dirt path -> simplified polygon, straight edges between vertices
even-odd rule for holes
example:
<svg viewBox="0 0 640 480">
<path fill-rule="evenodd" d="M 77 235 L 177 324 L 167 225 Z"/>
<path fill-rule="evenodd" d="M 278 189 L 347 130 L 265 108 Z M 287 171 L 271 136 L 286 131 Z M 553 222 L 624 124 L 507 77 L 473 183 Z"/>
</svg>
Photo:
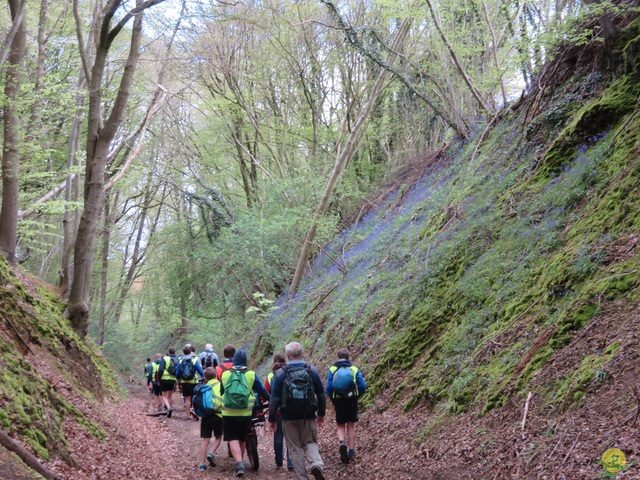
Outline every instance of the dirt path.
<svg viewBox="0 0 640 480">
<path fill-rule="evenodd" d="M 148 416 L 155 411 L 152 397 L 144 386 L 128 385 L 129 397 L 120 400 L 106 401 L 98 411 L 89 406 L 85 409 L 94 423 L 100 426 L 105 435 L 104 441 L 100 441 L 75 422 L 65 422 L 65 431 L 71 456 L 67 461 L 60 458 L 47 462 L 46 466 L 67 480 L 169 480 L 202 479 L 219 480 L 236 478 L 233 474 L 234 462 L 228 456 L 225 442 L 216 453 L 216 467 L 202 472 L 198 470 L 200 445 L 199 422 L 188 420 L 179 394 L 174 392 L 174 403 L 176 407 L 171 418 Z M 385 466 L 370 471 L 370 467 L 379 467 L 386 462 L 367 456 L 364 441 L 360 459 L 346 466 L 340 462 L 337 448 L 336 429 L 332 414 L 328 413 L 326 423 L 319 430 L 320 451 L 325 465 L 325 477 L 329 480 L 343 479 L 406 478 L 391 473 Z M 276 469 L 273 448 L 273 434 L 265 427 L 258 427 L 258 442 L 260 466 L 259 471 L 253 471 L 245 455 L 245 479 L 294 479 L 294 474 L 286 470 Z M 5 477 L 0 468 L 0 479 L 11 478 L 30 480 L 35 477 L 26 471 L 24 477 L 19 469 L 11 468 L 4 458 L 0 458 L 0 467 L 4 464 L 13 474 Z"/>
<path fill-rule="evenodd" d="M 175 479 L 184 480 L 184 478 L 225 479 L 235 478 L 233 471 L 235 465 L 233 459 L 228 456 L 226 444 L 222 444 L 216 453 L 216 468 L 210 468 L 203 472 L 198 471 L 200 438 L 200 423 L 187 418 L 186 410 L 182 408 L 182 401 L 179 393 L 174 393 L 173 401 L 175 408 L 172 418 L 168 419 L 164 416 L 158 417 L 145 417 L 156 422 L 159 428 L 167 431 L 172 438 L 172 442 L 184 452 L 184 456 L 173 456 L 171 469 L 178 474 L 174 477 L 164 476 L 165 480 Z M 273 447 L 273 435 L 266 426 L 262 426 L 257 429 L 260 466 L 258 471 L 253 471 L 245 454 L 246 472 L 244 478 L 253 479 L 288 479 L 296 477 L 285 469 L 276 469 Z M 135 403 L 147 413 L 153 411 L 148 393 L 138 390 L 132 396 L 136 401 Z M 346 467 L 338 462 L 334 464 L 331 459 L 325 459 L 326 478 L 333 478 L 331 471 L 336 467 Z M 321 437 L 329 437 L 334 431 L 332 426 L 326 425 L 320 431 Z"/>
</svg>

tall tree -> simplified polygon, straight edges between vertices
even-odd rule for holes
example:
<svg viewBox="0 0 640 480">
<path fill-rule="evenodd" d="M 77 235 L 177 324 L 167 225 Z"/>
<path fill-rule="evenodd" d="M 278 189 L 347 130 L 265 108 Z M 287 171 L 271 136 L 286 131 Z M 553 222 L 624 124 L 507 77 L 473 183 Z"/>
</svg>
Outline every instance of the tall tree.
<svg viewBox="0 0 640 480">
<path fill-rule="evenodd" d="M 330 199 L 340 176 L 357 151 L 369 119 L 377 103 L 390 73 L 387 69 L 380 71 L 366 102 L 361 109 L 353 126 L 345 144 L 340 148 L 324 192 L 316 210 L 310 227 L 301 249 L 296 268 L 292 281 L 289 293 L 290 298 L 296 293 L 302 278 L 310 248 L 314 240 L 320 218 L 326 213 Z M 400 51 L 411 25 L 410 19 L 405 19 L 400 25 L 392 46 L 392 55 L 386 62 L 392 66 L 396 56 L 395 52 Z"/>
<path fill-rule="evenodd" d="M 97 224 L 103 207 L 104 195 L 105 171 L 109 158 L 109 152 L 114 138 L 123 119 L 140 54 L 142 35 L 143 11 L 165 0 L 137 0 L 136 7 L 123 15 L 120 21 L 112 27 L 112 22 L 123 5 L 124 0 L 109 0 L 103 10 L 95 56 L 89 79 L 89 98 L 84 195 L 84 205 L 79 224 L 74 251 L 74 274 L 67 307 L 67 314 L 73 327 L 81 337 L 86 336 L 88 324 L 90 292 Z M 128 22 L 133 19 L 128 57 L 124 67 L 115 101 L 105 121 L 102 117 L 103 106 L 102 99 L 108 54 L 117 36 L 121 33 Z"/>
<path fill-rule="evenodd" d="M 19 164 L 20 124 L 18 106 L 22 75 L 22 66 L 26 51 L 27 30 L 24 12 L 26 0 L 8 0 L 13 24 L 12 32 L 15 32 L 11 41 L 6 74 L 4 93 L 5 97 L 3 119 L 4 137 L 2 163 L 2 207 L 0 211 L 0 249 L 9 264 L 15 264 L 16 260 L 17 227 L 18 221 Z"/>
</svg>

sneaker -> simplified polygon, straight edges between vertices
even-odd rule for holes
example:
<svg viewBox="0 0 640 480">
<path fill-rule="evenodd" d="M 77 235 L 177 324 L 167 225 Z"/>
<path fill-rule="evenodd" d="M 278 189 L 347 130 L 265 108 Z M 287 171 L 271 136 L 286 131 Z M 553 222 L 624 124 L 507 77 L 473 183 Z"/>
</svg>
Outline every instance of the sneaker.
<svg viewBox="0 0 640 480">
<path fill-rule="evenodd" d="M 345 443 L 341 443 L 339 448 L 341 461 L 345 464 L 349 463 L 348 450 L 347 446 Z"/>
<path fill-rule="evenodd" d="M 172 416 L 173 407 L 171 407 L 167 409 L 167 418 L 171 418 Z"/>
<path fill-rule="evenodd" d="M 322 470 L 319 466 L 313 466 L 311 469 L 311 473 L 314 477 L 315 480 L 325 480 Z"/>
<path fill-rule="evenodd" d="M 283 463 L 276 463 L 276 469 L 282 469 L 283 467 Z"/>
<path fill-rule="evenodd" d="M 199 467 L 199 471 L 206 471 L 207 467 L 206 465 L 200 465 Z"/>
<path fill-rule="evenodd" d="M 355 458 L 356 453 L 355 450 L 351 449 L 349 449 L 348 452 L 348 458 L 351 459 Z"/>
<path fill-rule="evenodd" d="M 245 470 L 244 463 L 238 463 L 234 471 L 234 473 L 236 477 L 240 477 L 244 476 L 245 472 Z"/>
<path fill-rule="evenodd" d="M 208 453 L 206 457 L 206 458 L 208 462 L 211 467 L 215 467 L 216 466 L 214 454 L 212 453 Z"/>
</svg>

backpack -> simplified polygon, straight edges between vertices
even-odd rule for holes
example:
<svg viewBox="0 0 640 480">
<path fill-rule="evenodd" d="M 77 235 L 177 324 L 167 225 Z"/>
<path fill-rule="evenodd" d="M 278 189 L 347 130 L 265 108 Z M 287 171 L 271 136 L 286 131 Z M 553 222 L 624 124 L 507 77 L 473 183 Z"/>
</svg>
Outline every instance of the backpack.
<svg viewBox="0 0 640 480">
<path fill-rule="evenodd" d="M 281 409 L 286 415 L 288 420 L 296 420 L 308 418 L 314 415 L 317 408 L 317 404 L 314 386 L 311 376 L 311 370 L 309 364 L 292 367 L 286 366 L 282 367 L 285 373 L 285 376 L 282 389 L 282 398 Z"/>
<path fill-rule="evenodd" d="M 215 358 L 215 354 L 212 352 L 205 352 L 205 354 L 203 358 L 201 363 L 203 368 L 212 367 L 216 367 L 217 363 Z"/>
<path fill-rule="evenodd" d="M 350 366 L 343 366 L 336 368 L 335 366 L 330 369 L 333 373 L 332 382 L 334 395 L 344 398 L 351 398 L 357 394 L 357 388 L 355 377 L 357 371 L 356 367 Z"/>
<path fill-rule="evenodd" d="M 195 386 L 192 399 L 192 403 L 195 413 L 202 418 L 211 418 L 221 409 L 221 405 L 215 401 L 212 386 L 207 383 L 203 383 Z M 217 400 L 221 400 L 218 396 Z"/>
<path fill-rule="evenodd" d="M 178 364 L 178 358 L 174 356 L 169 356 L 169 362 L 166 362 L 166 356 L 165 359 L 165 367 L 170 375 L 176 376 L 175 375 Z"/>
<path fill-rule="evenodd" d="M 195 377 L 196 373 L 196 369 L 195 364 L 193 357 L 182 358 L 180 365 L 180 378 L 184 380 L 191 380 Z"/>
<path fill-rule="evenodd" d="M 245 377 L 246 370 L 240 370 L 233 368 L 228 370 L 230 374 L 224 385 L 224 407 L 230 409 L 245 409 L 249 408 L 249 400 L 250 392 L 248 383 Z"/>
</svg>

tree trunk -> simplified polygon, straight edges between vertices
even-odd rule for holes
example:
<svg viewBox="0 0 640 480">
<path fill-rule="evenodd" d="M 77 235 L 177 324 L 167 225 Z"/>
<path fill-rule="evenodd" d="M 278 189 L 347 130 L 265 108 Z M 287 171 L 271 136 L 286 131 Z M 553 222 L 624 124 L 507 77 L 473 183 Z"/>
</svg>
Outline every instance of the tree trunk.
<svg viewBox="0 0 640 480">
<path fill-rule="evenodd" d="M 98 330 L 96 338 L 96 345 L 101 346 L 104 342 L 104 331 L 106 311 L 106 303 L 108 280 L 109 251 L 111 230 L 113 223 L 113 219 L 111 213 L 109 194 L 108 191 L 105 195 L 105 200 L 103 220 L 102 245 L 102 263 L 101 274 L 100 297 L 100 302 L 98 324 Z M 117 194 L 114 204 L 117 205 Z"/>
<path fill-rule="evenodd" d="M 71 282 L 71 275 L 72 257 L 76 230 L 74 218 L 78 216 L 72 213 L 69 207 L 70 202 L 79 200 L 74 188 L 74 183 L 77 185 L 79 181 L 76 175 L 69 174 L 67 177 L 65 191 L 65 208 L 62 222 L 63 240 L 60 262 L 60 298 L 66 298 L 68 293 Z M 67 154 L 67 168 L 70 173 L 73 166 L 78 162 L 77 155 L 79 148 L 79 138 L 81 133 L 82 119 L 82 109 L 85 99 L 83 94 L 78 93 L 76 97 L 76 109 L 75 116 L 72 123 Z M 81 70 L 78 85 L 79 91 L 85 84 L 84 71 Z"/>
<path fill-rule="evenodd" d="M 10 265 L 15 265 L 16 261 L 17 228 L 18 218 L 19 170 L 19 162 L 20 130 L 18 106 L 17 104 L 20 91 L 22 72 L 22 65 L 26 50 L 26 22 L 23 14 L 24 8 L 24 1 L 18 0 L 9 0 L 12 20 L 18 23 L 11 45 L 8 59 L 9 65 L 6 74 L 5 87 L 4 91 L 5 99 L 3 120 L 4 134 L 2 165 L 2 206 L 0 212 L 0 250 Z"/>
<path fill-rule="evenodd" d="M 110 146 L 123 119 L 135 71 L 140 54 L 142 31 L 143 10 L 162 1 L 158 0 L 138 1 L 135 9 L 128 11 L 112 30 L 110 24 L 124 0 L 109 0 L 103 11 L 104 17 L 101 23 L 100 34 L 89 84 L 89 97 L 84 198 L 84 208 L 79 222 L 74 251 L 74 274 L 66 313 L 75 331 L 83 338 L 87 335 L 90 306 L 90 293 L 97 225 L 103 207 L 104 195 L 105 172 Z M 132 17 L 133 23 L 128 58 L 126 62 L 114 104 L 108 118 L 102 127 L 102 92 L 107 56 L 113 41 Z"/>
<path fill-rule="evenodd" d="M 138 273 L 144 257 L 140 252 L 142 240 L 145 229 L 146 221 L 151 202 L 158 188 L 152 188 L 153 172 L 151 169 L 148 175 L 147 184 L 145 188 L 144 198 L 138 223 L 138 227 L 132 255 L 128 262 L 129 266 L 125 276 L 121 279 L 120 292 L 115 306 L 113 318 L 114 323 L 119 323 L 123 307 L 128 293 Z M 123 261 L 127 262 L 126 257 Z"/>
<path fill-rule="evenodd" d="M 379 74 L 369 96 L 368 101 L 363 105 L 355 122 L 345 146 L 339 152 L 323 195 L 313 217 L 311 225 L 303 244 L 289 292 L 288 297 L 291 298 L 296 292 L 300 284 L 307 260 L 309 249 L 315 237 L 318 221 L 326 212 L 333 191 L 342 172 L 358 150 L 359 146 L 369 119 L 382 92 L 390 72 L 384 68 Z M 398 51 L 409 31 L 411 22 L 406 19 L 401 24 L 393 45 L 392 51 Z M 394 54 L 388 61 L 391 66 L 395 60 Z"/>
</svg>

